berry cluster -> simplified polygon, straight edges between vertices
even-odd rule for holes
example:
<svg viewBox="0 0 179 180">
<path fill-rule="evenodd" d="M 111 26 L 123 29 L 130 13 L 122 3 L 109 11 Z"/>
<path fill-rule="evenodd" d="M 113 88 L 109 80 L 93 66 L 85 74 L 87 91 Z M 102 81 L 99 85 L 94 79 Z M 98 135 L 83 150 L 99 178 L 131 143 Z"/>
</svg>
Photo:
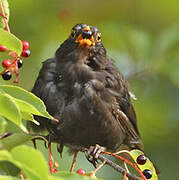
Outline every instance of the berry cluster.
<svg viewBox="0 0 179 180">
<path fill-rule="evenodd" d="M 8 59 L 6 59 L 2 62 L 2 66 L 6 69 L 1 73 L 0 74 L 4 80 L 10 80 L 12 76 L 13 72 L 14 73 L 16 74 L 16 78 L 14 82 L 18 83 L 18 69 L 22 67 L 23 63 L 23 62 L 18 56 L 15 52 L 11 51 L 9 51 L 9 54 L 12 58 L 12 60 Z M 21 56 L 26 58 L 30 56 L 29 43 L 26 41 L 22 41 L 23 49 L 21 55 Z M 4 52 L 8 50 L 5 46 L 1 45 L 0 46 L 0 52 Z"/>
<path fill-rule="evenodd" d="M 139 165 L 144 165 L 145 164 L 147 160 L 146 156 L 142 155 L 141 155 L 139 156 L 138 156 L 136 160 Z M 151 179 L 152 175 L 152 173 L 149 169 L 145 169 L 143 172 L 143 174 L 147 179 Z"/>
</svg>

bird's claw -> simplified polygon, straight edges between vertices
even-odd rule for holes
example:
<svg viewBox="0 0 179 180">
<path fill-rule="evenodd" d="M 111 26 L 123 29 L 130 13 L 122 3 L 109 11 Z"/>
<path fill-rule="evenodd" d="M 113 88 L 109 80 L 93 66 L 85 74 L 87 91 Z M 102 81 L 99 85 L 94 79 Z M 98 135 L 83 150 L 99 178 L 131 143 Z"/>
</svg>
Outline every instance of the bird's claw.
<svg viewBox="0 0 179 180">
<path fill-rule="evenodd" d="M 95 146 L 90 146 L 90 148 L 85 151 L 85 155 L 88 161 L 93 164 L 96 169 L 98 162 L 98 158 L 99 154 L 105 150 L 105 148 L 101 146 L 100 147 L 97 143 Z"/>
</svg>

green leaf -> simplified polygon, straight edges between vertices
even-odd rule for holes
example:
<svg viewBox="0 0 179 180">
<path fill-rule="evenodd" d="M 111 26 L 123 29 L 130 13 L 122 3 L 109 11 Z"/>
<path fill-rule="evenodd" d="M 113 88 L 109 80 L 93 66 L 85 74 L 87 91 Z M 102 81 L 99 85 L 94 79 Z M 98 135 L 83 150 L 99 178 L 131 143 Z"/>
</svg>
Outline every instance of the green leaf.
<svg viewBox="0 0 179 180">
<path fill-rule="evenodd" d="M 40 123 L 34 119 L 33 115 L 29 113 L 25 112 L 21 112 L 22 116 L 22 117 L 24 120 L 28 120 L 33 122 L 37 125 L 40 125 Z"/>
<path fill-rule="evenodd" d="M 20 146 L 15 148 L 10 152 L 3 150 L 0 151 L 0 161 L 7 161 L 12 163 L 20 169 L 21 169 L 27 178 L 35 180 L 47 180 L 48 178 L 48 171 L 47 164 L 42 155 L 40 152 L 30 147 L 26 146 Z"/>
<path fill-rule="evenodd" d="M 48 180 L 65 180 L 65 178 L 54 177 L 54 176 L 49 175 Z"/>
<path fill-rule="evenodd" d="M 41 138 L 45 140 L 42 136 L 33 136 L 28 134 L 22 133 L 13 133 L 13 134 L 7 137 L 0 140 L 1 144 L 0 150 L 1 149 L 11 150 L 11 149 L 16 147 L 17 146 L 22 145 L 28 141 L 29 141 L 35 138 Z"/>
<path fill-rule="evenodd" d="M 54 118 L 50 115 L 49 114 L 46 110 L 46 108 L 42 100 L 34 95 L 34 94 L 23 89 L 19 87 L 10 85 L 0 85 L 0 89 L 7 93 L 13 97 L 15 98 L 26 102 L 26 106 L 27 108 L 28 104 L 30 104 L 32 109 L 32 105 L 34 107 L 33 110 L 33 111 L 37 110 L 36 112 L 37 114 L 37 111 L 40 112 L 40 115 L 50 119 L 52 119 Z"/>
<path fill-rule="evenodd" d="M 147 160 L 145 164 L 143 165 L 141 165 L 137 164 L 140 169 L 140 170 L 145 171 L 143 170 L 147 169 L 151 170 L 152 174 L 152 178 L 149 180 L 158 180 L 158 176 L 157 175 L 154 167 L 151 161 L 147 158 Z M 128 152 L 136 163 L 138 162 L 136 161 L 138 156 L 143 155 L 145 154 L 141 151 L 136 149 L 135 149 L 133 150 L 132 150 Z"/>
<path fill-rule="evenodd" d="M 13 149 L 12 148 L 11 154 L 13 158 L 16 162 L 16 163 L 18 162 L 20 167 L 24 173 L 29 179 L 38 180 L 47 180 L 48 178 L 48 172 L 49 172 L 46 161 L 45 160 L 41 153 L 33 148 L 26 146 L 19 146 Z"/>
<path fill-rule="evenodd" d="M 5 127 L 7 123 L 5 119 L 1 116 L 0 117 L 0 134 L 3 134 L 5 130 Z"/>
<path fill-rule="evenodd" d="M 21 111 L 22 114 L 23 112 L 23 119 L 32 121 L 33 122 L 38 125 L 39 125 L 39 121 L 38 123 L 33 117 L 33 115 L 45 116 L 44 115 L 44 114 L 38 111 L 35 107 L 30 104 L 26 102 L 12 97 L 18 106 Z"/>
<path fill-rule="evenodd" d="M 64 172 L 60 171 L 60 172 L 55 173 L 55 175 L 66 180 L 89 180 L 93 179 L 98 180 L 103 180 L 101 179 L 95 178 L 87 176 L 80 175 L 76 173 Z"/>
<path fill-rule="evenodd" d="M 0 28 L 0 44 L 6 47 L 10 50 L 16 52 L 18 56 L 20 56 L 22 51 L 22 44 L 21 40 L 20 40 L 14 35 Z"/>
<path fill-rule="evenodd" d="M 19 180 L 21 179 L 17 178 L 10 176 L 1 176 L 0 174 L 0 179 L 3 180 Z"/>
<path fill-rule="evenodd" d="M 5 15 L 5 16 L 7 20 L 8 23 L 9 17 L 9 5 L 7 0 L 1 0 Z M 0 28 L 5 28 L 5 24 L 2 16 L 0 16 Z"/>
<path fill-rule="evenodd" d="M 20 127 L 22 126 L 21 121 L 21 114 L 19 109 L 15 102 L 16 101 L 13 101 L 11 97 L 7 94 L 4 94 L 0 93 L 0 115 L 1 115 L 8 119 Z"/>
<path fill-rule="evenodd" d="M 5 172 L 7 175 L 16 176 L 19 174 L 20 170 L 20 169 L 11 162 L 5 161 L 0 161 L 0 170 L 1 172 Z"/>
<path fill-rule="evenodd" d="M 43 114 L 42 114 L 38 111 L 30 104 L 29 104 L 24 101 L 14 98 L 11 96 L 8 97 L 13 99 L 11 100 L 14 101 L 18 107 L 21 113 L 22 118 L 26 120 L 29 120 L 33 122 L 38 125 L 39 125 L 39 122 L 38 122 L 34 119 L 32 114 L 39 115 L 43 116 Z M 21 126 L 23 126 L 22 123 Z"/>
<path fill-rule="evenodd" d="M 15 98 L 13 98 L 16 103 L 21 111 L 28 113 L 29 113 L 36 115 L 40 115 L 38 116 L 42 115 L 44 114 L 42 114 L 33 106 L 25 101 Z"/>
<path fill-rule="evenodd" d="M 12 162 L 13 160 L 10 153 L 9 152 L 5 150 L 1 150 L 0 153 L 0 161 L 7 161 Z"/>
<path fill-rule="evenodd" d="M 1 142 L 1 147 L 2 145 L 1 149 L 5 149 L 10 150 L 15 147 L 19 145 L 23 144 L 28 141 L 32 139 L 32 136 L 21 133 L 15 133 L 7 137 L 0 140 Z"/>
</svg>

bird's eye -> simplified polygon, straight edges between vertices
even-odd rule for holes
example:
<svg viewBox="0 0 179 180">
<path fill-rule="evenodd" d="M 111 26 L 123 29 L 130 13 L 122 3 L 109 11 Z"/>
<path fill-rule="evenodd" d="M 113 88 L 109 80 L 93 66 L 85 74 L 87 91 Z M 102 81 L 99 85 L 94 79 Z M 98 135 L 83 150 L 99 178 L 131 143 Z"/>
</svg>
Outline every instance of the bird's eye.
<svg viewBox="0 0 179 180">
<path fill-rule="evenodd" d="M 97 43 L 98 42 L 101 41 L 101 33 L 97 33 L 96 38 Z"/>
<path fill-rule="evenodd" d="M 75 37 L 76 33 L 73 29 L 70 36 L 73 40 Z"/>
</svg>

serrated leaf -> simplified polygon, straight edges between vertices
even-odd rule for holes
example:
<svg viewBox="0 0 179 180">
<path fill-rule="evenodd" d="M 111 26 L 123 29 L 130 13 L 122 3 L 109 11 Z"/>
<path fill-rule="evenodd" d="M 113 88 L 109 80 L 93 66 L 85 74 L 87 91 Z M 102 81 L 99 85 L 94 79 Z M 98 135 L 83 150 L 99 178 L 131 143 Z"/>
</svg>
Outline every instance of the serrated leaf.
<svg viewBox="0 0 179 180">
<path fill-rule="evenodd" d="M 1 116 L 0 117 L 0 134 L 4 133 L 6 124 L 7 124 L 6 120 Z"/>
<path fill-rule="evenodd" d="M 50 119 L 52 119 L 54 118 L 50 115 L 49 114 L 46 110 L 46 108 L 42 100 L 36 96 L 32 93 L 25 90 L 19 87 L 10 85 L 0 85 L 0 89 L 7 93 L 13 97 L 20 100 L 24 101 L 29 104 L 31 105 L 41 113 L 41 116 L 43 116 Z"/>
<path fill-rule="evenodd" d="M 9 5 L 7 0 L 1 0 L 5 15 L 5 16 L 8 23 L 9 17 Z M 5 24 L 2 16 L 0 16 L 0 28 L 5 28 Z"/>
<path fill-rule="evenodd" d="M 20 56 L 22 51 L 22 44 L 21 40 L 20 40 L 14 35 L 0 28 L 0 44 L 6 47 L 10 50 L 16 52 L 18 56 Z"/>
<path fill-rule="evenodd" d="M 141 165 L 137 164 L 139 168 L 143 171 L 146 169 L 147 169 L 151 170 L 152 174 L 152 178 L 149 179 L 152 180 L 158 180 L 158 176 L 157 175 L 154 167 L 151 161 L 147 158 L 147 160 L 145 164 L 143 165 Z M 135 149 L 133 150 L 132 150 L 128 152 L 135 162 L 137 163 L 137 161 L 136 161 L 138 156 L 143 155 L 145 154 L 141 151 L 136 149 Z"/>
<path fill-rule="evenodd" d="M 21 125 L 21 115 L 20 110 L 19 110 L 17 105 L 16 104 L 9 95 L 4 93 L 0 93 L 0 115 L 6 118 L 14 123 L 20 127 Z"/>
<path fill-rule="evenodd" d="M 48 178 L 48 172 L 49 172 L 46 161 L 45 160 L 41 153 L 33 148 L 25 146 L 19 146 L 13 149 L 12 148 L 11 154 L 13 158 L 16 162 L 16 163 L 18 162 L 21 167 L 20 167 L 25 174 L 29 179 L 38 180 L 47 180 Z"/>
</svg>

